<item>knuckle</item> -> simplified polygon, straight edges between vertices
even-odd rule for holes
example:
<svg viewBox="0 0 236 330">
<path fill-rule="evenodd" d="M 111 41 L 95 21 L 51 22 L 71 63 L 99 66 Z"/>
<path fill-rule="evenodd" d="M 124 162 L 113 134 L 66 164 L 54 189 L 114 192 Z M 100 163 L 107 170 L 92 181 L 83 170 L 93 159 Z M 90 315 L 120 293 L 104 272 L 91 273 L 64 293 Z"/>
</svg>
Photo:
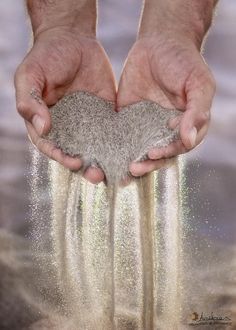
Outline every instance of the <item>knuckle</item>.
<svg viewBox="0 0 236 330">
<path fill-rule="evenodd" d="M 14 77 L 15 84 L 17 84 L 17 81 L 19 84 L 22 78 L 23 77 L 27 75 L 26 68 L 26 67 L 23 63 L 19 65 L 16 70 Z"/>
<path fill-rule="evenodd" d="M 26 103 L 23 101 L 19 101 L 16 106 L 17 108 L 18 113 L 23 117 L 27 119 L 29 119 L 31 117 L 31 113 L 30 108 L 27 103 Z"/>
<path fill-rule="evenodd" d="M 16 86 L 20 73 L 19 74 L 20 71 L 20 67 L 18 67 L 15 72 L 14 77 L 14 82 Z"/>
<path fill-rule="evenodd" d="M 210 121 L 210 117 L 211 117 L 210 111 L 203 111 L 199 112 L 198 118 L 199 122 L 204 123 L 208 123 Z"/>
<path fill-rule="evenodd" d="M 23 64 L 20 64 L 17 68 L 15 72 L 15 78 L 19 76 L 21 74 L 22 70 Z"/>
<path fill-rule="evenodd" d="M 210 88 L 213 93 L 215 93 L 216 87 L 216 81 L 214 76 L 210 70 L 209 70 L 205 80 L 206 85 Z"/>
</svg>

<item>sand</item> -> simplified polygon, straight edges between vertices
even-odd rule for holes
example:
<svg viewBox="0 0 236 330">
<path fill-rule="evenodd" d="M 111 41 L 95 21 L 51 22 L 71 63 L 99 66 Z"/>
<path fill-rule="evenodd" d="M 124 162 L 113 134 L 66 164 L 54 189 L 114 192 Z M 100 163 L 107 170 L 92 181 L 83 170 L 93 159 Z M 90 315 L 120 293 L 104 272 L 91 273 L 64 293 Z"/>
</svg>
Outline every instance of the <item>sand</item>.
<svg viewBox="0 0 236 330">
<path fill-rule="evenodd" d="M 193 311 L 203 310 L 209 314 L 209 305 L 218 313 L 219 300 L 215 292 L 207 294 L 201 299 L 201 290 L 196 290 L 186 275 L 192 264 L 190 248 L 186 242 L 188 231 L 188 225 L 185 221 L 184 202 L 186 191 L 183 178 L 181 161 L 176 160 L 170 168 L 159 171 L 133 181 L 126 187 L 119 187 L 116 183 L 127 174 L 129 160 L 145 158 L 149 147 L 165 145 L 178 138 L 178 132 L 169 130 L 166 125 L 170 117 L 179 115 L 179 111 L 164 109 L 149 101 L 143 101 L 123 109 L 118 114 L 114 110 L 114 104 L 82 91 L 66 97 L 51 109 L 53 128 L 48 138 L 69 154 L 82 156 L 86 166 L 95 163 L 104 170 L 108 184 L 91 185 L 77 172 L 70 171 L 54 161 L 50 161 L 51 217 L 46 223 L 51 248 L 49 258 L 44 262 L 38 261 L 44 272 L 53 265 L 54 271 L 46 274 L 56 288 L 58 299 L 48 310 L 51 316 L 33 325 L 31 329 L 44 329 L 81 330 L 142 330 L 189 329 L 190 315 Z M 38 159 L 34 159 L 32 191 L 34 195 L 32 220 L 35 226 L 35 252 L 38 253 L 43 245 L 45 228 L 44 212 L 37 207 L 38 203 L 40 176 Z M 47 293 L 43 293 L 47 302 Z"/>
<path fill-rule="evenodd" d="M 55 106 L 50 109 L 52 120 L 52 129 L 47 138 L 53 142 L 67 154 L 73 156 L 80 156 L 83 160 L 84 165 L 83 171 L 91 164 L 99 167 L 104 171 L 106 178 L 107 184 L 113 184 L 125 178 L 130 175 L 128 168 L 131 161 L 146 159 L 148 150 L 152 147 L 163 147 L 178 139 L 178 130 L 173 130 L 168 127 L 168 120 L 183 113 L 174 109 L 166 109 L 155 103 L 150 101 L 144 101 L 124 107 L 120 112 L 116 113 L 114 104 L 87 92 L 82 91 L 72 94 L 61 99 Z"/>
<path fill-rule="evenodd" d="M 163 147 L 179 138 L 179 131 L 168 128 L 168 122 L 171 118 L 181 115 L 180 111 L 173 109 L 166 109 L 153 102 L 145 100 L 125 107 L 117 114 L 114 104 L 86 92 L 78 92 L 62 98 L 50 111 L 52 119 L 52 130 L 47 137 L 67 154 L 81 157 L 84 164 L 82 172 L 90 165 L 96 165 L 104 171 L 106 178 L 106 185 L 102 184 L 95 186 L 82 179 L 80 173 L 72 172 L 54 163 L 51 168 L 52 210 L 52 225 L 51 232 L 53 244 L 53 263 L 57 269 L 57 282 L 63 297 L 62 305 L 66 312 L 71 329 L 78 324 L 80 329 L 115 330 L 150 330 L 156 328 L 156 307 L 160 298 L 165 307 L 165 312 L 158 322 L 171 327 L 176 324 L 179 315 L 178 306 L 179 256 L 181 245 L 178 239 L 181 226 L 179 222 L 179 201 L 177 197 L 179 190 L 179 169 L 176 161 L 173 167 L 171 181 L 176 182 L 171 192 L 166 195 L 168 203 L 172 204 L 171 214 L 165 209 L 164 235 L 168 241 L 165 245 L 166 264 L 169 265 L 168 273 L 165 273 L 166 289 L 161 298 L 156 295 L 159 252 L 159 243 L 156 237 L 161 235 L 156 226 L 156 209 L 157 201 L 154 193 L 156 179 L 151 175 L 133 181 L 127 188 L 121 189 L 117 183 L 127 176 L 131 177 L 128 168 L 131 161 L 146 159 L 148 150 L 152 147 Z M 176 264 L 175 268 L 171 269 L 171 263 Z M 176 236 L 175 240 L 169 235 Z M 65 322 L 65 329 L 69 325 Z"/>
<path fill-rule="evenodd" d="M 76 324 L 62 316 L 56 314 L 57 294 L 55 295 L 57 284 L 54 277 L 47 276 L 49 269 L 53 266 L 50 262 L 46 264 L 44 255 L 38 255 L 37 260 L 44 258 L 43 262 L 35 263 L 31 243 L 23 238 L 0 229 L 0 268 L 1 272 L 0 283 L 0 329 L 11 330 L 27 329 L 30 330 L 48 329 L 73 330 L 83 330 Z M 218 329 L 235 329 L 236 311 L 236 303 L 234 291 L 235 283 L 234 278 L 236 262 L 235 253 L 235 247 L 230 248 L 225 246 L 215 245 L 209 250 L 208 246 L 209 242 L 205 242 L 201 249 L 200 254 L 196 259 L 195 246 L 201 239 L 201 237 L 192 237 L 195 243 L 191 244 L 192 248 L 188 249 L 188 255 L 194 255 L 195 257 L 191 264 L 191 268 L 186 269 L 188 273 L 188 279 L 183 285 L 185 300 L 185 305 L 183 305 L 185 319 L 191 321 L 191 313 L 204 311 L 204 315 L 209 315 L 213 309 L 215 315 L 229 315 L 233 321 L 232 327 L 222 326 L 218 325 Z M 127 313 L 126 309 L 124 304 L 123 309 L 118 309 L 115 316 L 119 319 L 117 329 L 141 329 L 137 325 L 137 314 L 131 312 Z M 159 316 L 155 329 L 168 329 L 165 322 L 161 328 Z M 155 288 L 165 287 L 164 283 L 159 287 L 160 278 L 155 277 Z M 194 327 L 181 324 L 180 329 L 187 329 L 191 330 Z M 205 324 L 204 329 L 211 330 L 214 326 Z M 158 305 L 161 306 L 162 300 L 159 293 Z M 163 265 L 162 269 L 163 275 L 168 268 Z M 45 251 L 45 255 L 50 259 L 50 253 Z M 219 259 L 224 261 L 223 265 L 218 263 Z M 160 257 L 160 247 L 156 253 Z M 40 287 L 41 295 L 36 289 Z M 103 330 L 109 330 L 114 328 L 111 327 Z M 211 272 L 209 275 L 209 261 Z M 43 295 L 43 301 L 39 297 Z M 93 330 L 98 330 L 96 326 Z"/>
<path fill-rule="evenodd" d="M 81 157 L 84 164 L 82 172 L 90 165 L 96 165 L 105 172 L 107 186 L 102 184 L 96 187 L 83 180 L 80 174 L 69 171 L 56 164 L 52 164 L 51 178 L 53 206 L 52 211 L 52 234 L 54 254 L 54 263 L 57 268 L 57 280 L 64 299 L 63 303 L 69 316 L 68 320 L 73 324 L 79 324 L 81 329 L 102 330 L 117 329 L 150 330 L 156 328 L 155 307 L 157 300 L 155 292 L 155 281 L 157 262 L 156 250 L 159 243 L 156 239 L 155 208 L 157 203 L 153 194 L 155 184 L 152 175 L 136 180 L 126 189 L 120 190 L 118 184 L 124 177 L 131 177 L 128 168 L 131 161 L 146 159 L 148 150 L 152 147 L 163 147 L 179 138 L 179 131 L 168 128 L 168 122 L 171 118 L 181 115 L 180 111 L 173 109 L 166 109 L 153 102 L 145 100 L 122 108 L 120 112 L 116 112 L 114 104 L 86 92 L 77 92 L 63 98 L 50 110 L 52 121 L 52 129 L 47 138 L 69 155 Z M 164 319 L 172 315 L 170 326 L 174 325 L 178 314 L 177 310 L 178 300 L 177 275 L 179 271 L 178 267 L 168 270 L 167 282 L 169 286 L 162 299 L 166 307 Z M 179 175 L 178 164 L 174 163 L 172 181 L 177 181 L 170 196 L 173 216 L 170 220 L 166 210 L 165 237 L 169 232 L 177 237 L 179 236 L 179 207 L 177 195 L 179 190 L 178 179 Z M 168 257 L 176 266 L 178 263 L 180 244 L 169 238 L 170 246 L 166 246 Z M 170 293 L 172 293 L 171 308 L 168 306 Z M 171 227 L 170 223 L 177 224 Z"/>
<path fill-rule="evenodd" d="M 84 180 L 79 173 L 74 173 L 53 162 L 51 172 L 52 198 L 52 222 L 51 235 L 53 243 L 52 260 L 57 269 L 57 282 L 63 297 L 62 305 L 68 315 L 65 330 L 69 321 L 73 330 L 79 329 L 100 330 L 155 330 L 159 325 L 161 329 L 173 328 L 179 321 L 179 286 L 180 276 L 179 261 L 181 250 L 181 222 L 179 208 L 179 199 L 173 200 L 179 192 L 179 172 L 177 164 L 171 169 L 165 180 L 175 182 L 171 194 L 165 189 L 162 197 L 169 202 L 163 207 L 162 228 L 158 228 L 159 216 L 155 211 L 159 201 L 154 192 L 157 188 L 158 178 L 150 175 L 135 181 L 125 188 L 120 188 L 116 186 L 93 185 Z M 158 312 L 160 301 L 163 306 L 164 312 Z M 159 263 L 163 262 L 163 270 L 160 275 Z M 172 217 L 168 208 L 170 204 Z M 172 263 L 177 266 L 172 268 Z M 160 290 L 159 285 L 164 291 Z"/>
<path fill-rule="evenodd" d="M 133 181 L 126 187 L 109 184 L 93 185 L 83 179 L 80 172 L 73 172 L 53 161 L 40 164 L 42 159 L 35 151 L 33 160 L 32 177 L 32 241 L 33 247 L 6 234 L 0 232 L 1 240 L 0 266 L 1 270 L 0 291 L 4 299 L 0 300 L 0 329 L 11 330 L 20 328 L 33 330 L 44 329 L 77 330 L 145 330 L 190 329 L 191 313 L 203 311 L 208 316 L 213 310 L 216 315 L 229 315 L 233 319 L 235 308 L 232 292 L 232 279 L 233 269 L 227 258 L 234 253 L 221 247 L 215 252 L 215 256 L 209 251 L 209 243 L 195 236 L 185 212 L 185 201 L 186 191 L 181 162 L 176 160 L 172 166 Z M 123 108 L 121 115 L 114 113 L 114 117 L 128 117 L 124 122 L 117 125 L 115 135 L 104 125 L 104 115 L 110 113 L 105 122 L 112 121 L 113 111 L 112 104 L 87 93 L 82 92 L 67 97 L 66 105 L 72 101 L 74 114 L 60 105 L 61 110 L 53 114 L 54 126 L 50 138 L 55 137 L 54 141 L 65 143 L 66 150 L 74 150 L 74 154 L 82 154 L 88 164 L 95 161 L 104 169 L 110 183 L 114 183 L 126 173 L 130 155 L 127 150 L 123 151 L 121 143 L 114 147 L 106 142 L 96 141 L 103 151 L 93 159 L 88 153 L 87 147 L 92 149 L 91 138 L 109 137 L 100 131 L 103 127 L 110 135 L 109 143 L 118 137 L 125 142 L 129 132 L 124 128 L 129 122 L 130 130 L 134 120 L 150 134 L 154 138 L 148 139 L 144 138 L 145 130 L 134 134 L 136 143 L 132 142 L 132 147 L 136 158 L 145 157 L 149 145 L 170 141 L 177 136 L 177 132 L 169 131 L 165 124 L 170 116 L 163 113 L 171 110 L 159 109 L 158 105 L 145 101 L 127 108 L 127 114 Z M 77 119 L 77 96 L 81 108 L 90 110 L 89 101 L 100 113 L 100 130 L 96 129 L 98 122 L 87 123 L 85 119 L 89 116 L 82 111 Z M 158 123 L 159 131 L 155 133 L 153 123 L 141 123 L 145 111 L 150 111 L 152 118 Z M 50 197 L 46 193 L 46 175 L 41 172 L 42 165 L 49 165 L 50 175 Z M 122 172 L 113 158 L 103 161 L 101 155 L 108 157 L 115 156 L 122 164 Z M 219 270 L 218 256 L 221 252 L 226 265 Z M 89 133 L 85 137 L 78 132 L 78 127 L 87 128 Z M 106 111 L 94 105 L 95 98 L 100 105 L 108 106 Z M 116 166 L 117 176 L 115 170 L 107 168 L 109 161 L 112 166 Z M 96 134 L 91 134 L 88 128 L 92 125 Z M 47 204 L 39 204 L 43 195 Z M 143 115 L 139 117 L 137 108 L 142 109 Z M 202 255 L 198 251 L 198 244 L 201 244 Z M 209 266 L 212 279 L 209 284 Z M 205 329 L 212 329 L 211 325 L 205 325 Z M 12 314 L 12 318 L 5 318 L 7 314 Z M 67 130 L 62 126 L 64 121 L 67 126 Z M 78 137 L 84 138 L 82 145 Z M 121 154 L 126 157 L 123 162 Z M 95 117 L 90 113 L 91 120 Z"/>
</svg>

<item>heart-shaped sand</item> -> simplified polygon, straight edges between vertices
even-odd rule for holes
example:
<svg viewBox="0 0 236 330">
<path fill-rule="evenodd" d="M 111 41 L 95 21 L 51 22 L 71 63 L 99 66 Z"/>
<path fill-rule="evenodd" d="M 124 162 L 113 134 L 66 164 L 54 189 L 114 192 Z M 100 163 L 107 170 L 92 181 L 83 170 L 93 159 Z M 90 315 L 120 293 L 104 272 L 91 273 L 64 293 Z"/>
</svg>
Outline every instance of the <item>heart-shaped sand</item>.
<svg viewBox="0 0 236 330">
<path fill-rule="evenodd" d="M 92 164 L 99 166 L 105 172 L 107 184 L 113 184 L 121 180 L 130 174 L 128 168 L 131 161 L 147 159 L 147 152 L 152 147 L 163 147 L 179 138 L 178 130 L 173 130 L 168 127 L 168 119 L 181 115 L 181 111 L 174 109 L 166 109 L 151 101 L 144 101 L 124 107 L 120 112 L 115 112 L 115 104 L 105 100 L 87 92 L 79 91 L 63 98 L 54 106 L 50 108 L 52 123 L 52 128 L 47 138 L 51 141 L 65 153 L 72 156 L 80 156 L 84 162 L 83 170 Z"/>
</svg>

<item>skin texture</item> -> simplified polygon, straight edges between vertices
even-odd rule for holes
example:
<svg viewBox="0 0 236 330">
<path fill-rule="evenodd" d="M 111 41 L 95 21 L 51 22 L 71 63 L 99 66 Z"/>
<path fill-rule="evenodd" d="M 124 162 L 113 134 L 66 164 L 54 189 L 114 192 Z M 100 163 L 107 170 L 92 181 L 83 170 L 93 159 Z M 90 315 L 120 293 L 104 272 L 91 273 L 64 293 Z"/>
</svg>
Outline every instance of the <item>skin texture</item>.
<svg viewBox="0 0 236 330">
<path fill-rule="evenodd" d="M 195 45 L 187 40 L 166 38 L 162 34 L 161 38 L 145 37 L 138 40 L 130 51 L 122 76 L 119 87 L 117 100 L 119 108 L 143 99 L 147 99 L 156 102 L 162 106 L 168 108 L 176 108 L 184 111 L 181 120 L 172 121 L 168 124 L 173 128 L 179 125 L 180 131 L 181 141 L 173 143 L 162 149 L 153 149 L 149 151 L 148 155 L 150 159 L 140 163 L 132 163 L 130 166 L 130 172 L 135 176 L 141 176 L 151 171 L 158 169 L 163 166 L 161 158 L 169 158 L 188 151 L 195 147 L 201 142 L 207 131 L 209 125 L 211 104 L 215 90 L 215 85 L 213 77 Z"/>
<path fill-rule="evenodd" d="M 27 0 L 27 6 L 30 17 L 31 18 L 32 28 L 35 37 L 40 33 L 46 30 L 56 27 L 65 27 L 71 30 L 75 30 L 81 35 L 91 36 L 96 37 L 96 25 L 97 21 L 96 19 L 97 13 L 96 0 L 31 0 Z"/>
<path fill-rule="evenodd" d="M 194 43 L 200 48 L 203 39 L 211 24 L 215 6 L 218 1 L 216 0 L 194 0 L 190 1 L 186 0 L 145 0 L 143 13 L 141 18 L 141 22 L 139 32 L 139 36 L 159 36 L 168 31 L 174 35 L 172 36 L 184 36 Z"/>
<path fill-rule="evenodd" d="M 163 160 L 191 150 L 201 142 L 207 131 L 210 115 L 210 109 L 215 89 L 215 83 L 211 73 L 200 54 L 200 47 L 211 23 L 214 7 L 217 1 L 213 0 L 195 0 L 190 2 L 186 0 L 145 0 L 138 39 L 129 53 L 122 75 L 117 94 L 112 70 L 104 51 L 96 40 L 96 0 L 27 0 L 34 36 L 34 43 L 31 50 L 17 70 L 15 78 L 17 109 L 25 120 L 30 139 L 40 151 L 70 169 L 77 170 L 82 166 L 81 160 L 64 155 L 62 151 L 45 141 L 42 136 L 49 132 L 51 125 L 48 107 L 54 104 L 62 97 L 77 90 L 88 91 L 108 100 L 116 102 L 118 109 L 122 107 L 145 99 L 159 103 L 163 107 L 177 108 L 183 110 L 183 116 L 180 122 L 170 121 L 171 128 L 180 125 L 181 141 L 161 150 L 150 150 L 149 155 L 150 159 L 142 163 L 130 164 L 130 173 L 135 176 L 140 176 L 164 166 Z M 104 179 L 104 173 L 99 169 L 89 167 L 83 176 L 93 183 L 98 183 Z M 30 94 L 33 87 L 34 98 Z"/>
<path fill-rule="evenodd" d="M 77 90 L 89 91 L 108 100 L 115 101 L 116 95 L 115 81 L 110 64 L 103 49 L 96 39 L 96 0 L 28 0 L 27 5 L 31 20 L 34 37 L 33 47 L 17 70 L 15 77 L 16 97 L 16 103 L 18 111 L 25 121 L 30 139 L 37 149 L 50 158 L 55 160 L 71 170 L 78 170 L 82 165 L 81 159 L 68 157 L 41 137 L 49 132 L 51 123 L 48 107 L 56 103 L 61 97 Z M 94 184 L 104 180 L 104 175 L 100 169 L 89 167 L 83 176 Z M 36 99 L 30 95 L 33 88 Z"/>
<path fill-rule="evenodd" d="M 173 1 L 169 0 L 145 0 L 138 38 L 129 54 L 121 78 L 118 90 L 117 100 L 118 108 L 138 101 L 142 99 L 147 99 L 159 103 L 162 107 L 175 108 L 184 111 L 181 120 L 172 121 L 168 124 L 173 128 L 179 124 L 181 140 L 164 148 L 150 150 L 148 155 L 150 159 L 140 163 L 130 163 L 130 169 L 131 175 L 140 176 L 163 167 L 163 160 L 186 152 L 197 146 L 203 139 L 207 132 L 210 119 L 210 110 L 215 90 L 215 80 L 200 53 L 200 49 L 205 36 L 211 24 L 214 8 L 217 2 L 213 0 L 188 1 L 184 0 Z"/>
<path fill-rule="evenodd" d="M 22 115 L 25 120 L 29 136 L 33 144 L 42 152 L 50 158 L 55 160 L 72 170 L 76 170 L 80 168 L 82 164 L 80 159 L 67 156 L 63 154 L 61 150 L 57 149 L 42 138 L 43 135 L 48 133 L 51 126 L 51 122 L 48 107 L 56 103 L 61 97 L 77 90 L 82 90 L 89 91 L 99 96 L 114 102 L 116 95 L 114 76 L 110 65 L 106 55 L 102 47 L 96 40 L 92 34 L 85 35 L 85 31 L 81 34 L 81 29 L 77 29 L 67 26 L 52 27 L 39 31 L 34 25 L 34 34 L 35 32 L 34 44 L 31 50 L 17 70 L 15 77 L 16 95 L 16 100 L 18 112 Z M 100 169 L 92 168 L 88 168 L 83 177 L 94 183 L 100 182 L 104 179 L 104 175 Z M 38 98 L 42 102 L 38 102 L 29 94 L 33 87 Z M 102 80 L 99 78 L 103 76 Z"/>
</svg>

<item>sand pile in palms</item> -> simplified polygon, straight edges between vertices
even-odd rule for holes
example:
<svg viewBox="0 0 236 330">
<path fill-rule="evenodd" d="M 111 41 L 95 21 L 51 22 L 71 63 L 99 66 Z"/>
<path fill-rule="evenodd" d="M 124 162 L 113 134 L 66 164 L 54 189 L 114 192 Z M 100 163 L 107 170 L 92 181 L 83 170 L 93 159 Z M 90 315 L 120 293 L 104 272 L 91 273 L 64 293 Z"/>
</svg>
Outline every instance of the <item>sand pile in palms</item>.
<svg viewBox="0 0 236 330">
<path fill-rule="evenodd" d="M 98 166 L 105 172 L 107 183 L 112 184 L 124 178 L 129 174 L 128 167 L 131 161 L 145 159 L 148 151 L 152 147 L 163 147 L 174 141 L 178 138 L 178 131 L 168 128 L 168 120 L 181 114 L 180 111 L 173 109 L 166 109 L 155 103 L 150 101 L 144 101 L 124 107 L 120 112 L 116 113 L 114 104 L 89 93 L 80 91 L 65 97 L 60 100 L 55 106 L 50 109 L 52 120 L 52 129 L 48 137 L 49 140 L 53 142 L 67 154 L 74 156 L 80 156 L 83 160 L 84 166 L 83 170 L 92 164 Z"/>
</svg>

